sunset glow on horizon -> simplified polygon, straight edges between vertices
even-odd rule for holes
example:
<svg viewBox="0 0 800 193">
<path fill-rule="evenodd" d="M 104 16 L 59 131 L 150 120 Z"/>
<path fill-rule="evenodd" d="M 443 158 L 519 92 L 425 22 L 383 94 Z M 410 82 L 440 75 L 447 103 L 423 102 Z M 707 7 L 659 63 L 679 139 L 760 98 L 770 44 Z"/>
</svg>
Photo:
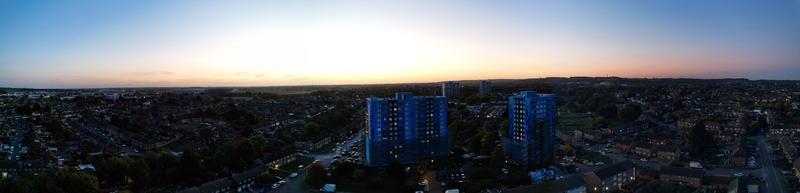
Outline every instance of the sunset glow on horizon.
<svg viewBox="0 0 800 193">
<path fill-rule="evenodd" d="M 800 79 L 800 1 L 658 1 L 606 0 L 589 3 L 574 1 L 503 2 L 417 1 L 264 1 L 0 1 L 0 87 L 67 88 L 102 87 L 204 86 L 249 86 L 426 82 L 457 80 L 585 76 L 725 78 L 778 79 Z"/>
</svg>

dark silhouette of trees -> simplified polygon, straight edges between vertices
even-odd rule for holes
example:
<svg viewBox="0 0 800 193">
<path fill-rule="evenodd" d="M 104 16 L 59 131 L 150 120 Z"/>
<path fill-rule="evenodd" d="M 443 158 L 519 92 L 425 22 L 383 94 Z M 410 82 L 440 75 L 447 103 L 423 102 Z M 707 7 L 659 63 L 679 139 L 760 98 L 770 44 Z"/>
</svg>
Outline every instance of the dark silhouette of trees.
<svg viewBox="0 0 800 193">
<path fill-rule="evenodd" d="M 716 143 L 711 133 L 710 133 L 705 129 L 705 125 L 703 121 L 699 121 L 689 132 L 689 145 L 690 155 L 697 157 L 702 156 L 712 148 L 713 148 Z"/>
<path fill-rule="evenodd" d="M 604 117 L 604 118 L 612 120 L 616 120 L 618 117 L 617 118 L 618 111 L 616 105 L 612 104 L 605 104 L 596 110 L 600 116 Z"/>
<path fill-rule="evenodd" d="M 82 172 L 58 172 L 60 173 L 57 178 L 58 184 L 63 190 L 66 193 L 96 193 L 100 192 L 99 187 L 98 179 L 90 174 Z"/>
<path fill-rule="evenodd" d="M 619 112 L 619 118 L 623 120 L 624 121 L 633 121 L 637 119 L 641 114 L 642 110 L 640 106 L 635 104 L 629 104 L 631 103 L 623 105 Z"/>
<path fill-rule="evenodd" d="M 140 159 L 135 160 L 128 157 L 110 157 L 96 162 L 97 176 L 103 182 L 112 187 L 118 186 L 127 185 L 129 181 L 132 181 L 135 188 L 140 189 L 148 187 L 151 183 L 150 168 L 144 160 Z"/>
<path fill-rule="evenodd" d="M 193 150 L 185 150 L 181 156 L 180 161 L 179 170 L 181 175 L 191 184 L 200 184 L 203 180 L 202 176 L 203 168 L 201 162 L 201 156 Z"/>
<path fill-rule="evenodd" d="M 349 124 L 352 117 L 357 111 L 357 109 L 342 105 L 337 105 L 334 109 L 323 113 L 309 120 L 303 127 L 301 131 L 301 138 L 304 140 L 318 141 L 326 137 L 334 135 Z"/>
<path fill-rule="evenodd" d="M 327 179 L 327 170 L 325 166 L 323 166 L 320 162 L 316 162 L 309 166 L 307 176 L 305 182 L 307 185 L 314 189 L 317 189 L 322 187 Z"/>
<path fill-rule="evenodd" d="M 243 171 L 258 158 L 263 155 L 263 146 L 257 146 L 256 144 L 264 144 L 262 138 L 254 137 L 256 138 L 244 138 L 236 141 L 228 140 L 219 145 L 213 155 L 215 163 L 225 168 L 238 172 Z M 254 140 L 257 140 L 254 144 Z"/>
<path fill-rule="evenodd" d="M 492 153 L 496 148 L 494 147 L 497 147 L 497 141 L 496 143 L 497 137 L 497 133 L 490 131 L 492 130 L 489 130 L 485 131 L 482 138 L 481 139 L 481 148 L 479 152 L 482 155 L 488 155 Z"/>
<path fill-rule="evenodd" d="M 505 166 L 505 162 L 506 160 L 503 149 L 502 147 L 496 147 L 492 153 L 490 162 L 490 166 L 496 168 L 501 168 Z"/>
<path fill-rule="evenodd" d="M 51 170 L 35 175 L 31 175 L 12 181 L 5 180 L 0 182 L 0 192 L 29 193 L 99 193 L 99 184 L 96 177 L 84 172 L 74 171 L 57 171 Z"/>
</svg>

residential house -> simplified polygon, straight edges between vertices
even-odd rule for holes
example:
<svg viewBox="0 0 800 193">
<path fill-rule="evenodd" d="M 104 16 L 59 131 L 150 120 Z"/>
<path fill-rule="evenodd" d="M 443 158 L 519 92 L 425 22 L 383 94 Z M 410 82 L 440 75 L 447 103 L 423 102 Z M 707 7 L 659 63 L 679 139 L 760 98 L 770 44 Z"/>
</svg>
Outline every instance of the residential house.
<svg viewBox="0 0 800 193">
<path fill-rule="evenodd" d="M 790 136 L 784 136 L 780 138 L 779 143 L 780 146 L 783 150 L 784 155 L 789 162 L 792 162 L 798 157 L 797 152 L 797 148 Z"/>
<path fill-rule="evenodd" d="M 574 130 L 574 134 L 577 140 L 578 139 L 594 142 L 600 141 L 602 138 L 602 133 L 597 130 L 588 128 L 580 128 L 582 129 L 578 129 Z"/>
<path fill-rule="evenodd" d="M 713 136 L 715 140 L 719 142 L 719 143 L 723 143 L 727 144 L 731 143 L 732 140 L 734 136 L 734 133 L 730 131 L 722 131 Z"/>
<path fill-rule="evenodd" d="M 702 184 L 702 180 L 705 173 L 703 170 L 687 168 L 666 166 L 662 166 L 660 172 L 660 179 L 664 181 L 681 185 L 696 187 L 700 187 Z"/>
<path fill-rule="evenodd" d="M 620 152 L 624 153 L 629 152 L 631 148 L 632 140 L 628 139 L 622 139 L 624 140 L 619 140 L 614 142 L 613 144 L 613 148 Z"/>
<path fill-rule="evenodd" d="M 735 167 L 746 167 L 747 157 L 746 151 L 741 148 L 737 148 L 733 153 L 731 156 L 730 161 L 731 159 L 731 165 Z"/>
<path fill-rule="evenodd" d="M 551 193 L 586 193 L 587 191 L 586 183 L 582 175 L 572 175 L 561 179 L 557 180 L 534 185 L 527 185 L 518 187 L 513 189 L 508 192 L 512 193 L 528 193 L 532 192 Z"/>
<path fill-rule="evenodd" d="M 623 185 L 627 184 L 635 180 L 636 169 L 630 159 L 622 162 L 617 163 L 598 169 L 592 172 L 588 172 L 584 174 L 584 179 L 587 184 L 588 192 L 599 193 L 615 192 L 621 189 Z"/>
<path fill-rule="evenodd" d="M 731 178 L 726 176 L 706 176 L 704 179 L 703 187 L 711 189 L 724 189 L 728 188 Z"/>
<path fill-rule="evenodd" d="M 267 167 L 263 165 L 260 165 L 256 167 L 241 173 L 234 174 L 231 176 L 236 192 L 241 192 L 246 191 L 254 186 L 257 180 L 263 172 L 267 171 Z"/>
<path fill-rule="evenodd" d="M 721 128 L 721 124 L 719 122 L 713 121 L 707 121 L 703 124 L 705 124 L 705 129 L 709 132 L 713 134 L 719 133 Z"/>
<path fill-rule="evenodd" d="M 646 168 L 638 168 L 637 171 L 636 175 L 636 179 L 642 181 L 650 181 L 654 180 L 658 178 L 658 171 Z"/>
<path fill-rule="evenodd" d="M 682 119 L 677 121 L 677 127 L 680 132 L 685 135 L 688 135 L 689 131 L 694 127 L 697 121 L 698 120 L 693 118 L 691 119 Z"/>
<path fill-rule="evenodd" d="M 656 153 L 658 158 L 662 160 L 668 161 L 672 161 L 676 160 L 680 158 L 680 154 L 678 149 L 673 146 L 666 145 L 662 146 L 659 146 Z"/>
<path fill-rule="evenodd" d="M 638 143 L 633 146 L 633 153 L 638 156 L 648 158 L 652 156 L 653 154 L 652 145 L 647 143 Z"/>
<path fill-rule="evenodd" d="M 201 192 L 206 193 L 224 193 L 231 192 L 232 188 L 232 181 L 228 178 L 222 178 L 217 180 L 203 184 L 198 188 Z"/>
<path fill-rule="evenodd" d="M 728 122 L 725 126 L 725 130 L 733 133 L 736 135 L 741 135 L 745 133 L 745 128 L 741 122 L 739 121 L 734 121 L 732 122 Z"/>
<path fill-rule="evenodd" d="M 760 193 L 759 183 L 755 180 L 748 177 L 738 177 L 730 181 L 728 188 L 728 193 Z"/>
</svg>

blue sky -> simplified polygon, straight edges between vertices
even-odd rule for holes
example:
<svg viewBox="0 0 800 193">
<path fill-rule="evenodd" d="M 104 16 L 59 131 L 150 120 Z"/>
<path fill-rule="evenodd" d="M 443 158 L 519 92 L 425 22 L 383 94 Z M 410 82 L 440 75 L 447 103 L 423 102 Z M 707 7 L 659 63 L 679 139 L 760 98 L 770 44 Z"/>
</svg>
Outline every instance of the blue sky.
<svg viewBox="0 0 800 193">
<path fill-rule="evenodd" d="M 623 0 L 574 1 L 187 1 L 52 1 L 15 1 L 0 1 L 0 87 L 25 87 L 48 88 L 152 86 L 247 86 L 419 82 L 466 79 L 517 78 L 560 76 L 683 77 L 703 78 L 800 79 L 800 0 L 750 1 L 739 0 L 675 1 Z"/>
</svg>

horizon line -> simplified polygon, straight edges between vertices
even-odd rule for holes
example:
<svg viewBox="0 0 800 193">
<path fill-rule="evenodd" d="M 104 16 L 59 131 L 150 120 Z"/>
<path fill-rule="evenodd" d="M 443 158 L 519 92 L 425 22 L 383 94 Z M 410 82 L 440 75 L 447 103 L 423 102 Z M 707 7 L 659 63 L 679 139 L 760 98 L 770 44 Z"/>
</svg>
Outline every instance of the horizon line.
<svg viewBox="0 0 800 193">
<path fill-rule="evenodd" d="M 60 88 L 28 87 L 6 87 L 0 86 L 0 89 L 46 90 L 86 90 L 109 89 L 167 89 L 190 88 L 254 88 L 277 87 L 297 87 L 320 86 L 357 86 L 380 85 L 420 84 L 436 84 L 446 82 L 479 81 L 490 80 L 488 81 L 513 80 L 528 80 L 541 79 L 564 78 L 570 79 L 575 78 L 610 78 L 633 79 L 644 79 L 648 80 L 669 79 L 678 80 L 682 79 L 687 80 L 729 80 L 736 79 L 750 81 L 800 81 L 800 79 L 763 79 L 737 78 L 733 77 L 727 78 L 701 78 L 679 77 L 632 77 L 610 76 L 552 76 L 550 77 L 526 78 L 506 78 L 484 79 L 447 80 L 430 82 L 406 82 L 384 83 L 367 83 L 345 84 L 304 84 L 290 85 L 292 84 L 276 85 L 250 86 L 235 85 L 213 86 L 125 86 L 103 87 L 80 87 Z"/>
</svg>

